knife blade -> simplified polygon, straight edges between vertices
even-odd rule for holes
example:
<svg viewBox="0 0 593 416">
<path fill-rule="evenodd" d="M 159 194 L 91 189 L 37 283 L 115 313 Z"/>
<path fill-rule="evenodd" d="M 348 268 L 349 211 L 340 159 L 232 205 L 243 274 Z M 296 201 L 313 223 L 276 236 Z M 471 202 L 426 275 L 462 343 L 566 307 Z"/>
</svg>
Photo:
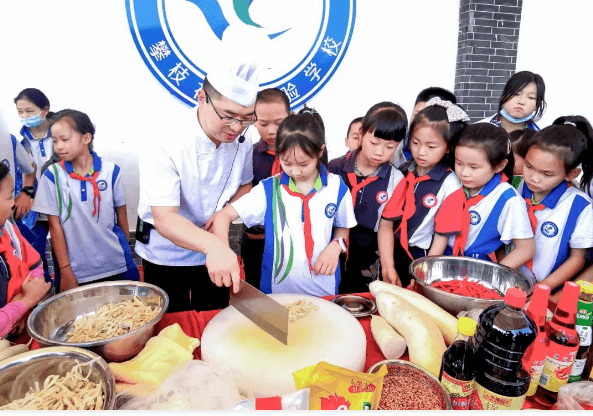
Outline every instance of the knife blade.
<svg viewBox="0 0 593 416">
<path fill-rule="evenodd" d="M 287 346 L 288 334 L 289 310 L 245 281 L 241 279 L 239 291 L 235 294 L 231 288 L 230 301 L 230 305 L 234 307 L 242 314 L 269 334 Z"/>
</svg>

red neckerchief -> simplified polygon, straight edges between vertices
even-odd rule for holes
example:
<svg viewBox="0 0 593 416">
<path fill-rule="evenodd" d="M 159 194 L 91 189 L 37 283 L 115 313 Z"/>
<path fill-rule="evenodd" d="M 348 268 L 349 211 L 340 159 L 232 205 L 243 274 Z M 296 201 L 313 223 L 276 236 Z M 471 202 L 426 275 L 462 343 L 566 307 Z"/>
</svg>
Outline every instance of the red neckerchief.
<svg viewBox="0 0 593 416">
<path fill-rule="evenodd" d="M 403 204 L 403 211 L 401 223 L 399 228 L 400 232 L 400 243 L 412 261 L 413 257 L 409 252 L 408 229 L 408 220 L 412 218 L 416 211 L 415 190 L 416 185 L 419 183 L 430 179 L 430 175 L 424 175 L 416 177 L 413 172 L 409 172 L 406 176 L 406 184 L 405 198 Z"/>
<path fill-rule="evenodd" d="M 467 242 L 469 232 L 470 222 L 470 208 L 478 203 L 486 197 L 480 194 L 478 194 L 472 197 L 471 197 L 464 202 L 462 216 L 462 226 L 461 233 L 456 236 L 453 249 L 453 256 L 464 256 L 464 249 Z M 508 177 L 503 173 L 501 176 L 500 184 L 501 183 L 508 181 Z"/>
<path fill-rule="evenodd" d="M 359 190 L 364 187 L 368 184 L 378 179 L 378 176 L 374 176 L 368 177 L 361 182 L 357 184 L 357 175 L 352 172 L 347 173 L 349 182 L 352 188 L 351 191 L 352 200 L 353 206 L 356 206 L 356 196 Z"/>
<path fill-rule="evenodd" d="M 273 150 L 269 149 L 265 151 L 267 152 L 266 153 L 275 157 L 271 170 L 271 176 L 274 176 L 282 172 L 282 170 L 279 157 L 277 157 L 276 152 Z"/>
<path fill-rule="evenodd" d="M 98 215 L 97 216 L 99 219 L 100 209 L 100 204 L 101 198 L 99 189 L 96 180 L 100 172 L 95 170 L 90 178 L 85 176 L 80 175 L 75 172 L 68 173 L 70 177 L 81 181 L 87 181 L 91 183 L 93 190 L 93 211 L 92 216 Z M 65 172 L 67 172 L 64 159 L 60 163 Z"/>
<path fill-rule="evenodd" d="M 314 243 L 311 232 L 311 225 L 310 212 L 308 204 L 309 200 L 317 193 L 315 189 L 306 196 L 301 193 L 291 191 L 288 185 L 283 184 L 284 189 L 286 190 L 289 195 L 300 198 L 302 200 L 304 212 L 304 225 L 305 247 L 307 257 L 310 271 L 314 270 L 312 263 L 312 259 L 314 247 Z"/>
</svg>

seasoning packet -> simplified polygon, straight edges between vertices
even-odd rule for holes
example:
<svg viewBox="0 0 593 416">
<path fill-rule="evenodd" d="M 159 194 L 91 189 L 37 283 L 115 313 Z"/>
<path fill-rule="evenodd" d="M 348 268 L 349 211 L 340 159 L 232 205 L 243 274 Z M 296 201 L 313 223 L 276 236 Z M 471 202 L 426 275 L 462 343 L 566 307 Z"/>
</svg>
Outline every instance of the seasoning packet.
<svg viewBox="0 0 593 416">
<path fill-rule="evenodd" d="M 232 410 L 309 410 L 309 389 L 307 388 L 279 396 L 244 400 L 238 403 Z"/>
<path fill-rule="evenodd" d="M 385 364 L 375 373 L 360 373 L 332 365 L 324 361 L 293 373 L 295 384 L 297 389 L 309 387 L 310 391 L 309 402 L 309 410 L 377 410 L 383 386 L 383 379 L 388 371 Z"/>
</svg>

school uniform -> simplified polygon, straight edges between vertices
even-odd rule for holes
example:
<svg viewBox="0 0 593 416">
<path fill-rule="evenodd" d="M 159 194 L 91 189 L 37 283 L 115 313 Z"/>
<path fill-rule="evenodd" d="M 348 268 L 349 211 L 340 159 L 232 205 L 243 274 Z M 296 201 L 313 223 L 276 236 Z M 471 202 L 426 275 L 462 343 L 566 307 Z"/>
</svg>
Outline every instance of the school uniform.
<svg viewBox="0 0 593 416">
<path fill-rule="evenodd" d="M 493 124 L 499 127 L 503 127 L 502 124 L 502 117 L 497 114 L 493 115 L 495 116 L 487 117 L 477 122 L 478 123 L 488 123 Z M 540 131 L 539 127 L 536 123 L 531 120 L 530 120 L 526 122 L 525 121 L 525 126 L 524 128 L 536 131 Z"/>
<path fill-rule="evenodd" d="M 31 154 L 37 167 L 36 180 L 40 181 L 42 173 L 41 170 L 42 166 L 50 159 L 53 153 L 53 140 L 51 137 L 50 129 L 48 129 L 46 135 L 42 138 L 38 139 L 33 136 L 29 128 L 25 126 L 23 126 L 20 131 L 22 138 L 21 143 L 26 150 Z"/>
<path fill-rule="evenodd" d="M 521 267 L 519 271 L 536 283 L 545 279 L 568 259 L 571 249 L 585 249 L 593 247 L 593 210 L 590 198 L 583 192 L 569 185 L 564 181 L 548 194 L 539 204 L 533 205 L 532 200 L 533 193 L 523 182 L 519 187 L 519 191 L 527 204 L 529 217 L 533 228 L 536 251 L 533 260 Z"/>
<path fill-rule="evenodd" d="M 16 226 L 9 221 L 7 221 L 4 226 L 0 227 L 0 308 L 11 302 L 14 296 L 21 292 L 22 284 L 28 275 L 41 266 L 41 258 L 37 252 L 27 241 L 21 234 Z"/>
<path fill-rule="evenodd" d="M 527 213 L 525 204 L 519 193 L 507 181 L 506 176 L 497 173 L 480 191 L 477 195 L 468 198 L 465 189 L 461 188 L 448 198 L 435 218 L 435 232 L 444 235 L 449 235 L 449 240 L 445 255 L 458 255 L 487 260 L 495 260 L 494 253 L 501 245 L 511 243 L 513 239 L 523 239 L 532 238 L 533 234 Z"/>
<path fill-rule="evenodd" d="M 122 176 L 119 167 L 112 162 L 104 161 L 96 153 L 91 152 L 93 159 L 92 173 L 81 176 L 74 172 L 71 163 L 66 161 L 52 165 L 44 172 L 39 185 L 33 208 L 38 212 L 59 217 L 64 233 L 68 250 L 68 260 L 79 285 L 121 274 L 121 279 L 138 280 L 138 270 L 132 258 L 130 247 L 122 229 L 116 224 L 115 208 L 126 205 Z M 88 179 L 94 178 L 94 183 Z M 83 177 L 88 180 L 79 179 Z"/>
<path fill-rule="evenodd" d="M 320 296 L 337 294 L 341 276 L 339 266 L 334 275 L 315 275 L 313 267 L 318 257 L 332 240 L 333 227 L 352 228 L 356 223 L 350 192 L 340 177 L 327 172 L 326 167 L 322 165 L 313 190 L 306 196 L 299 191 L 290 177 L 285 173 L 263 180 L 247 194 L 231 204 L 247 226 L 261 225 L 265 227 L 265 246 L 262 267 L 260 289 L 265 293 L 299 293 Z"/>
<path fill-rule="evenodd" d="M 241 185 L 249 184 L 253 179 L 252 155 L 253 144 L 250 138 L 244 140 L 238 139 L 231 143 L 222 143 L 217 147 L 207 136 L 198 122 L 195 108 L 176 132 L 161 142 L 147 148 L 139 159 L 140 177 L 140 197 L 138 213 L 141 222 L 149 224 L 148 231 L 137 229 L 136 252 L 145 262 L 145 280 L 163 288 L 170 296 L 170 311 L 219 309 L 228 305 L 229 288 L 218 288 L 210 279 L 205 266 L 206 254 L 179 247 L 156 231 L 151 206 L 179 207 L 179 214 L 199 227 L 203 227 L 212 215 L 224 207 Z M 138 238 L 139 233 L 145 233 L 144 237 Z M 191 303 L 188 293 L 192 291 Z"/>
<path fill-rule="evenodd" d="M 10 135 L 10 137 L 2 138 L 3 143 L 0 147 L 0 163 L 5 164 L 9 169 L 10 176 L 15 180 L 15 195 L 17 195 L 16 189 L 17 171 L 27 175 L 34 172 L 33 162 L 33 158 L 13 135 Z M 20 187 L 22 189 L 22 183 Z"/>
<path fill-rule="evenodd" d="M 265 234 L 263 226 L 254 226 L 246 229 L 243 234 L 241 245 L 241 255 L 246 281 L 255 287 L 259 287 L 260 283 L 262 259 L 265 241 Z M 252 185 L 255 187 L 263 180 L 271 176 L 274 169 L 279 170 L 279 161 L 276 156 L 274 150 L 270 149 L 262 138 L 254 145 L 253 154 L 253 176 Z"/>
<path fill-rule="evenodd" d="M 331 173 L 339 175 L 350 190 L 352 197 L 351 202 L 354 208 L 355 217 L 358 224 L 350 230 L 348 254 L 347 259 L 343 260 L 342 281 L 339 289 L 339 293 L 355 293 L 368 291 L 368 285 L 371 281 L 369 277 L 363 276 L 362 272 L 369 269 L 378 259 L 377 253 L 378 249 L 377 236 L 379 221 L 390 196 L 403 178 L 402 173 L 389 163 L 383 163 L 375 174 L 365 177 L 357 172 L 356 161 L 359 150 L 354 150 L 349 156 L 338 159 L 334 165 L 329 169 Z"/>
<path fill-rule="evenodd" d="M 435 218 L 444 202 L 453 194 L 461 188 L 461 183 L 453 171 L 442 164 L 437 164 L 427 174 L 418 176 L 416 172 L 416 163 L 413 161 L 404 163 L 400 169 L 406 174 L 405 178 L 398 186 L 382 214 L 383 219 L 395 221 L 396 239 L 394 255 L 396 270 L 403 283 L 409 283 L 409 266 L 412 260 L 426 256 L 431 246 L 435 230 Z"/>
<path fill-rule="evenodd" d="M 349 159 L 353 152 L 352 151 L 348 151 L 347 153 L 328 162 L 328 163 L 327 167 L 330 172 L 335 173 L 336 169 L 344 164 L 345 160 Z"/>
</svg>

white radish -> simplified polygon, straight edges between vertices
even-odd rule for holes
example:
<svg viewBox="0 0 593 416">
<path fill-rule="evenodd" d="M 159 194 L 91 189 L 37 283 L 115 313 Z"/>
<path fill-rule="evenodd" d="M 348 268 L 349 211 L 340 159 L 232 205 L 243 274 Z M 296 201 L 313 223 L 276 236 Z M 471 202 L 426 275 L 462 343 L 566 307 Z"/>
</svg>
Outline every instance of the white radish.
<svg viewBox="0 0 593 416">
<path fill-rule="evenodd" d="M 410 361 L 415 364 L 419 365 L 427 370 L 437 377 L 439 376 L 442 361 L 442 357 L 446 349 L 442 334 L 435 322 L 417 308 L 405 301 L 390 293 L 384 292 L 380 292 L 376 294 L 377 305 L 380 315 L 385 318 L 392 327 L 405 338 L 407 344 Z"/>
<path fill-rule="evenodd" d="M 0 340 L 0 351 L 1 351 L 9 347 L 10 347 L 10 343 L 7 339 L 3 338 L 1 339 Z"/>
<path fill-rule="evenodd" d="M 3 349 L 0 353 L 0 362 L 3 360 L 19 354 L 25 352 L 29 351 L 28 347 L 27 346 L 23 344 L 18 344 L 20 345 L 15 345 L 8 348 Z"/>
<path fill-rule="evenodd" d="M 458 319 L 427 298 L 413 291 L 385 282 L 376 280 L 369 284 L 371 294 L 376 298 L 379 292 L 387 292 L 392 294 L 405 301 L 409 302 L 435 321 L 439 328 L 445 340 L 446 345 L 450 345 L 454 340 L 457 334 Z"/>
<path fill-rule="evenodd" d="M 371 319 L 371 332 L 383 355 L 388 359 L 398 359 L 403 355 L 406 349 L 406 340 L 399 334 L 392 327 L 383 317 L 379 316 L 373 315 Z"/>
</svg>

